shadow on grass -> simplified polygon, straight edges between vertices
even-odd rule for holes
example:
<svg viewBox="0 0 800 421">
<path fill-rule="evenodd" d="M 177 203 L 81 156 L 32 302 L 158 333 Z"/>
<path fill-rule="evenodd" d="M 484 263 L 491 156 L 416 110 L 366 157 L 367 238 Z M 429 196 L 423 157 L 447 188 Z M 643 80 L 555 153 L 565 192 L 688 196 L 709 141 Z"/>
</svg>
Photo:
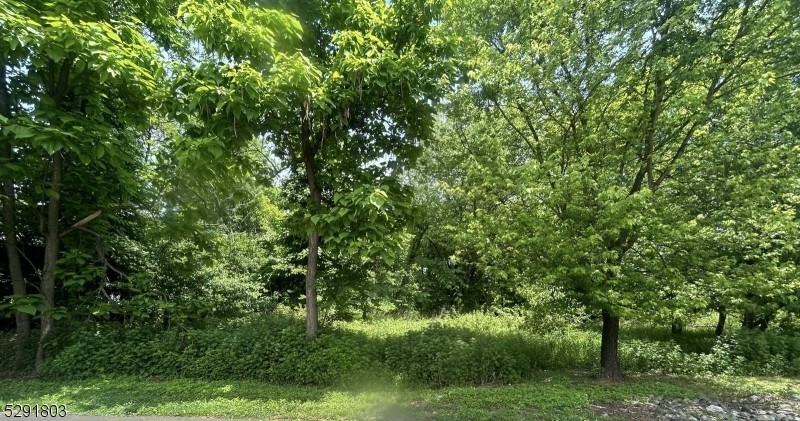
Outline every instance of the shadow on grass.
<svg viewBox="0 0 800 421">
<path fill-rule="evenodd" d="M 321 399 L 323 395 L 322 390 L 264 385 L 255 386 L 249 382 L 205 381 L 181 380 L 160 381 L 119 378 L 66 381 L 42 381 L 38 380 L 14 382 L 16 387 L 8 388 L 4 387 L 0 388 L 0 395 L 6 401 L 19 401 L 52 398 L 59 402 L 68 402 L 73 404 L 78 411 L 90 413 L 99 410 L 110 410 L 119 414 L 141 414 L 142 410 L 176 402 L 209 402 L 217 399 L 260 400 L 291 400 L 304 401 Z"/>
<path fill-rule="evenodd" d="M 64 403 L 71 413 L 103 415 L 147 415 L 266 419 L 364 419 L 388 421 L 411 420 L 449 421 L 472 420 L 518 420 L 522 419 L 565 420 L 594 419 L 587 417 L 589 404 L 646 399 L 649 394 L 671 398 L 716 397 L 753 394 L 800 394 L 800 383 L 795 380 L 735 377 L 697 378 L 658 376 L 632 376 L 622 383 L 612 384 L 591 377 L 584 372 L 539 372 L 530 380 L 515 385 L 475 387 L 449 387 L 438 389 L 403 387 L 389 384 L 353 385 L 325 388 L 297 386 L 279 386 L 249 381 L 172 380 L 159 382 L 122 378 L 69 381 L 8 381 L 0 384 L 0 401 L 23 403 Z"/>
</svg>

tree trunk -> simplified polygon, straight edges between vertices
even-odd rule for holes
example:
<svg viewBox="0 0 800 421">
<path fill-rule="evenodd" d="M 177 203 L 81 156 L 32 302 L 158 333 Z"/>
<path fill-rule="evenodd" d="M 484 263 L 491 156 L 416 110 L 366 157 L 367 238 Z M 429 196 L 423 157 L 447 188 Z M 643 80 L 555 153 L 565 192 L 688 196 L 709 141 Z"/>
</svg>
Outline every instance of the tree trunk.
<svg viewBox="0 0 800 421">
<path fill-rule="evenodd" d="M 316 283 L 318 256 L 318 242 L 319 238 L 318 233 L 316 230 L 309 234 L 308 245 L 308 256 L 307 271 L 305 280 L 306 292 L 306 327 L 307 335 L 311 338 L 316 337 L 318 329 L 318 311 L 317 306 Z"/>
<path fill-rule="evenodd" d="M 615 316 L 608 310 L 603 310 L 602 314 L 603 322 L 601 344 L 601 366 L 603 370 L 603 377 L 618 380 L 622 379 L 622 374 L 619 366 L 618 355 L 619 328 L 620 322 L 619 317 Z"/>
<path fill-rule="evenodd" d="M 19 296 L 27 295 L 22 269 L 20 254 L 17 248 L 15 210 L 16 199 L 13 179 L 9 174 L 2 178 L 2 188 L 4 197 L 3 206 L 2 231 L 5 238 L 5 244 L 7 253 L 9 273 L 12 283 L 13 294 Z M 24 312 L 15 314 L 17 338 L 16 343 L 16 356 L 17 362 L 21 361 L 24 350 L 30 338 L 30 316 Z M 0 59 L 0 115 L 6 118 L 11 118 L 10 96 L 6 80 L 6 63 Z M 10 139 L 0 139 L 0 162 L 7 163 L 11 161 L 12 155 L 12 147 Z"/>
<path fill-rule="evenodd" d="M 755 327 L 755 317 L 756 317 L 754 312 L 750 310 L 745 310 L 743 317 L 742 323 L 742 327 L 746 329 L 754 329 Z"/>
<path fill-rule="evenodd" d="M 723 334 L 725 326 L 727 315 L 724 308 L 720 308 L 719 310 L 718 308 L 718 322 L 715 330 L 715 334 L 716 336 L 720 336 Z"/>
<path fill-rule="evenodd" d="M 683 330 L 683 325 L 681 320 L 677 319 L 676 319 L 672 322 L 671 329 L 671 333 L 674 334 L 682 334 Z"/>
<path fill-rule="evenodd" d="M 755 320 L 755 325 L 762 331 L 766 331 L 768 327 L 769 322 L 773 319 L 774 315 L 774 313 L 767 313 Z"/>
<path fill-rule="evenodd" d="M 36 360 L 37 368 L 44 362 L 45 356 L 43 347 L 47 338 L 53 330 L 53 316 L 47 311 L 54 308 L 55 271 L 59 253 L 59 231 L 60 199 L 62 179 L 63 163 L 62 151 L 58 150 L 52 156 L 52 162 L 53 168 L 51 189 L 54 193 L 49 198 L 48 208 L 47 229 L 45 243 L 45 253 L 41 284 L 41 292 L 45 299 L 45 311 L 41 319 L 41 331 Z"/>
<path fill-rule="evenodd" d="M 313 227 L 308 238 L 308 250 L 307 267 L 305 280 L 306 294 L 306 330 L 308 338 L 315 338 L 318 331 L 318 315 L 316 282 L 319 252 L 319 232 Z M 309 106 L 307 102 L 302 106 L 303 112 L 301 130 L 301 136 L 303 155 L 308 185 L 312 216 L 321 202 L 321 193 L 316 182 L 314 167 L 314 157 L 316 152 L 311 142 L 311 129 L 308 110 Z"/>
<path fill-rule="evenodd" d="M 26 296 L 26 288 L 23 275 L 19 251 L 17 249 L 15 217 L 15 202 L 14 181 L 7 179 L 3 179 L 3 195 L 6 196 L 3 205 L 3 233 L 5 237 L 5 243 L 7 254 L 9 271 L 12 282 L 13 294 L 17 296 Z M 23 352 L 30 338 L 30 315 L 19 312 L 15 314 L 17 339 L 16 346 L 16 353 L 17 361 L 21 360 Z M 2 149 L 4 149 L 2 158 L 6 158 L 5 149 L 10 149 L 10 145 L 3 145 Z"/>
</svg>

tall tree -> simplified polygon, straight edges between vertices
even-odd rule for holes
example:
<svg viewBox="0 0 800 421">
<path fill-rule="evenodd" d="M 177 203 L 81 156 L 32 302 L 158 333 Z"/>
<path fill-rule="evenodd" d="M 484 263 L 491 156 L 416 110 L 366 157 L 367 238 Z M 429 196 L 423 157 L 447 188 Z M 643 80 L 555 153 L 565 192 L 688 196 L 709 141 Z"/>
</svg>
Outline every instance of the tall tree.
<svg viewBox="0 0 800 421">
<path fill-rule="evenodd" d="M 777 84 L 787 84 L 800 70 L 797 60 L 788 54 L 800 28 L 795 8 L 789 2 L 667 1 L 650 2 L 622 1 L 600 4 L 578 1 L 537 4 L 516 1 L 499 5 L 486 1 L 463 0 L 447 20 L 466 40 L 468 82 L 455 97 L 444 135 L 470 142 L 487 142 L 495 148 L 494 156 L 474 158 L 470 176 L 488 181 L 469 186 L 487 196 L 493 210 L 476 213 L 467 235 L 497 233 L 494 241 L 483 246 L 484 264 L 499 262 L 503 271 L 530 271 L 530 266 L 542 269 L 533 278 L 565 289 L 583 304 L 602 315 L 603 324 L 600 362 L 606 377 L 621 377 L 617 354 L 620 317 L 630 315 L 647 303 L 656 302 L 664 281 L 636 266 L 641 246 L 661 228 L 660 215 L 676 197 L 671 184 L 684 175 L 678 170 L 699 150 L 716 147 L 736 129 L 736 118 L 756 128 L 747 112 Z M 786 111 L 776 106 L 765 113 L 773 118 Z"/>
<path fill-rule="evenodd" d="M 16 211 L 16 195 L 14 179 L 15 174 L 13 160 L 13 138 L 9 135 L 0 132 L 0 161 L 2 165 L 0 175 L 2 186 L 3 205 L 2 232 L 5 239 L 5 246 L 8 259 L 9 274 L 12 282 L 15 299 L 26 298 L 26 289 L 17 242 Z M 12 103 L 11 94 L 8 82 L 8 69 L 19 65 L 21 60 L 25 55 L 25 49 L 4 39 L 0 43 L 0 51 L 4 55 L 0 60 L 0 121 L 4 126 L 12 116 Z M 17 12 L 17 4 L 8 4 L 0 3 L 4 11 L 0 18 L 0 27 L 15 27 L 20 28 L 19 38 L 26 41 L 32 41 L 30 28 L 26 28 L 26 22 L 11 13 Z M 30 337 L 30 306 L 27 312 L 17 310 L 15 315 L 17 332 L 16 356 L 19 361 L 23 351 Z"/>
<path fill-rule="evenodd" d="M 429 139 L 433 120 L 433 105 L 440 93 L 438 79 L 447 68 L 446 55 L 450 48 L 434 35 L 431 23 L 439 13 L 440 4 L 421 0 L 393 2 L 350 0 L 342 1 L 263 2 L 268 5 L 296 13 L 300 24 L 289 23 L 288 39 L 269 41 L 274 36 L 259 32 L 254 23 L 278 21 L 269 9 L 250 8 L 231 2 L 223 6 L 235 11 L 231 16 L 244 24 L 242 32 L 226 33 L 216 23 L 211 11 L 223 5 L 181 9 L 183 18 L 211 50 L 231 63 L 215 70 L 223 78 L 235 83 L 231 69 L 240 72 L 245 64 L 250 70 L 249 87 L 241 86 L 243 96 L 219 97 L 219 89 L 195 88 L 193 95 L 202 95 L 195 103 L 208 114 L 204 116 L 206 133 L 218 116 L 227 115 L 225 130 L 237 136 L 263 136 L 275 144 L 275 149 L 295 173 L 303 175 L 309 190 L 304 208 L 308 250 L 305 284 L 308 335 L 314 338 L 318 329 L 317 295 L 319 248 L 323 240 L 334 252 L 392 259 L 399 244 L 384 235 L 397 230 L 395 220 L 410 211 L 406 193 L 395 178 L 419 154 L 421 142 Z M 239 109 L 239 98 L 246 98 L 247 107 Z M 269 95 L 253 95 L 269 87 Z M 213 69 L 210 64 L 197 70 Z M 236 125 L 237 120 L 249 126 Z"/>
<path fill-rule="evenodd" d="M 47 210 L 40 215 L 45 247 L 39 288 L 44 298 L 37 363 L 44 361 L 44 345 L 53 328 L 57 268 L 61 245 L 63 219 L 87 223 L 86 215 L 63 215 L 63 186 L 66 175 L 80 165 L 110 166 L 116 170 L 117 177 L 126 178 L 124 163 L 132 159 L 123 145 L 133 139 L 132 132 L 143 129 L 151 112 L 149 100 L 156 87 L 154 76 L 159 74 L 159 55 L 156 47 L 144 38 L 141 23 L 123 6 L 110 11 L 107 1 L 86 1 L 77 5 L 67 1 L 44 2 L 18 2 L 10 0 L 3 2 L 3 25 L 8 31 L 10 41 L 3 43 L 18 57 L 7 80 L 12 99 L 10 116 L 5 118 L 3 133 L 25 149 L 28 158 L 40 153 L 47 170 L 45 179 L 40 179 L 36 171 L 26 176 L 46 196 L 43 205 Z"/>
</svg>

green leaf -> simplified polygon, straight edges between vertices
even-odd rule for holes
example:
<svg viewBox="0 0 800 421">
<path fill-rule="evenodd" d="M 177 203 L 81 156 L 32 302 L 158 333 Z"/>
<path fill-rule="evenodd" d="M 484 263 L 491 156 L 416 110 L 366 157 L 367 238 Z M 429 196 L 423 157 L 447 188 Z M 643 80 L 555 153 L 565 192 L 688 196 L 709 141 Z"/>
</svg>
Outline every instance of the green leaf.
<svg viewBox="0 0 800 421">
<path fill-rule="evenodd" d="M 382 207 L 386 200 L 383 196 L 379 195 L 373 195 L 370 200 L 374 205 L 378 208 Z"/>
<path fill-rule="evenodd" d="M 63 146 L 62 142 L 59 140 L 44 140 L 46 141 L 42 141 L 41 145 L 49 155 L 53 155 L 56 151 L 61 150 Z"/>
<path fill-rule="evenodd" d="M 17 125 L 9 126 L 9 130 L 14 134 L 16 138 L 21 139 L 32 137 L 34 133 L 30 128 L 23 126 Z"/>
<path fill-rule="evenodd" d="M 36 313 L 36 307 L 32 305 L 28 304 L 24 304 L 26 305 L 15 306 L 17 311 L 22 313 L 26 313 L 30 315 L 35 315 Z"/>
</svg>

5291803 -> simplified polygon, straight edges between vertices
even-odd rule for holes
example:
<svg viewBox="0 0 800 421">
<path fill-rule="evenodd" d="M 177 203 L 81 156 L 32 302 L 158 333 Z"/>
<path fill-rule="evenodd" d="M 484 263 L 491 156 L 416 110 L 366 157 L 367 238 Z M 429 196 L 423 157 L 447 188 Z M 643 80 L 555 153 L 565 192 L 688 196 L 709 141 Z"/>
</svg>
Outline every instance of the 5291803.
<svg viewBox="0 0 800 421">
<path fill-rule="evenodd" d="M 10 417 L 65 417 L 67 413 L 66 405 L 62 404 L 37 404 L 33 405 L 25 404 L 6 404 L 4 410 L 5 416 Z"/>
</svg>

